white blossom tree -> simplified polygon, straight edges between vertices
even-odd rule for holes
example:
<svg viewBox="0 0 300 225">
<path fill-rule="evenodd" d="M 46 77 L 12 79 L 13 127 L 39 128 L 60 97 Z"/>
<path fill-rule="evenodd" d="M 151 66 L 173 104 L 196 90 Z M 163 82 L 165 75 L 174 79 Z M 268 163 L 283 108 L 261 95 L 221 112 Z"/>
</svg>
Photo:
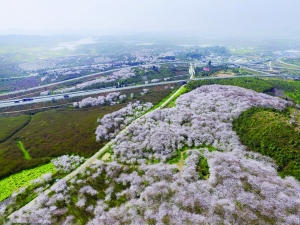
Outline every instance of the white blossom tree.
<svg viewBox="0 0 300 225">
<path fill-rule="evenodd" d="M 84 160 L 84 158 L 83 157 L 71 155 L 72 156 L 66 155 L 62 155 L 64 156 L 61 156 L 51 160 L 52 164 L 55 166 L 58 171 L 63 173 L 67 173 L 73 170 L 81 164 Z"/>
</svg>

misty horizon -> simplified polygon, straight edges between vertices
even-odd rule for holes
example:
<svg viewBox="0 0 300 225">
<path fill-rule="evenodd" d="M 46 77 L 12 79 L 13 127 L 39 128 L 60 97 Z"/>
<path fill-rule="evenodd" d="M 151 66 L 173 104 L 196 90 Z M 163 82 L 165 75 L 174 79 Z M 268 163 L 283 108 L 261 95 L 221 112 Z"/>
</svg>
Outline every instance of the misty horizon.
<svg viewBox="0 0 300 225">
<path fill-rule="evenodd" d="M 11 2 L 7 0 L 3 0 L 1 4 L 0 13 L 0 35 L 14 34 L 37 35 L 50 35 L 65 34 L 88 35 L 127 34 L 148 33 L 171 34 L 198 36 L 212 38 L 237 37 L 300 38 L 300 26 L 295 25 L 300 18 L 298 11 L 300 7 L 300 2 L 293 0 L 283 2 L 278 0 L 274 1 L 267 0 L 263 2 L 240 0 L 242 1 L 229 0 L 224 3 L 217 0 L 199 2 L 194 0 L 185 1 L 181 0 L 175 1 L 166 0 L 162 1 L 155 0 L 147 2 L 142 2 L 135 0 L 122 1 L 120 0 L 112 1 L 97 1 L 91 0 L 83 2 L 78 0 L 74 1 L 69 0 L 63 1 L 49 1 L 47 0 L 42 2 L 35 0 Z"/>
</svg>

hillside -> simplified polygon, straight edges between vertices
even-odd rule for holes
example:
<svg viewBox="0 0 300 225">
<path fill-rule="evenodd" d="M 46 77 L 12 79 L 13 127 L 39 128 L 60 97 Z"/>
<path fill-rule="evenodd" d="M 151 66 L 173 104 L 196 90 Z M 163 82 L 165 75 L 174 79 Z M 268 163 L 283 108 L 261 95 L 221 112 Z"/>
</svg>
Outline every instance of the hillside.
<svg viewBox="0 0 300 225">
<path fill-rule="evenodd" d="M 94 134 L 97 126 L 97 119 L 122 108 L 132 101 L 150 102 L 157 104 L 171 93 L 173 89 L 163 86 L 158 86 L 149 89 L 145 95 L 142 88 L 122 92 L 123 96 L 126 95 L 127 97 L 116 104 L 111 106 L 107 103 L 104 105 L 99 105 L 91 107 L 86 106 L 81 108 L 76 108 L 67 106 L 56 109 L 45 110 L 34 114 L 11 117 L 0 118 L 1 131 L 0 140 L 0 179 L 21 171 L 25 169 L 29 169 L 49 162 L 51 158 L 60 156 L 66 154 L 74 154 L 86 157 L 90 157 L 102 147 L 106 142 L 97 142 Z M 32 159 L 27 160 L 20 148 L 19 143 L 21 143 Z M 9 123 L 9 127 L 3 125 Z"/>
<path fill-rule="evenodd" d="M 284 112 L 268 109 L 252 108 L 242 113 L 240 117 L 233 122 L 233 129 L 236 131 L 240 138 L 242 143 L 249 147 L 249 150 L 263 154 L 273 158 L 276 163 L 280 175 L 285 176 L 293 176 L 300 181 L 300 133 L 294 126 L 289 123 L 289 111 Z"/>
<path fill-rule="evenodd" d="M 52 186 L 48 194 L 41 193 L 32 207 L 15 212 L 10 216 L 12 222 L 29 223 L 87 224 L 223 224 L 300 224 L 300 184 L 294 177 L 281 178 L 276 171 L 276 158 L 272 159 L 257 153 L 249 152 L 233 130 L 232 122 L 252 107 L 269 108 L 283 111 L 290 104 L 285 100 L 242 88 L 231 86 L 212 85 L 203 86 L 181 96 L 177 99 L 175 107 L 155 110 L 129 125 L 126 130 L 115 137 L 115 141 L 109 152 L 110 156 L 104 160 L 97 160 L 70 181 L 61 181 Z M 111 122 L 123 121 L 118 117 L 111 116 Z M 107 129 L 107 135 L 115 131 Z"/>
</svg>

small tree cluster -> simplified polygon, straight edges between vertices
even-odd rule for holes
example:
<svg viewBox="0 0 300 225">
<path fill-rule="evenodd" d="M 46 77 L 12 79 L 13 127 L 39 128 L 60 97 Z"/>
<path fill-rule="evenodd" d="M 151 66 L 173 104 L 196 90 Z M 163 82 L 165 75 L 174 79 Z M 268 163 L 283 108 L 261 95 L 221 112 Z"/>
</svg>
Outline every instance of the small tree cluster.
<svg viewBox="0 0 300 225">
<path fill-rule="evenodd" d="M 57 93 L 61 93 L 71 91 L 78 89 L 83 89 L 92 85 L 99 83 L 106 83 L 110 82 L 117 81 L 120 79 L 128 79 L 128 78 L 136 76 L 134 72 L 130 69 L 132 68 L 123 68 L 119 70 L 112 73 L 108 76 L 104 77 L 102 77 L 89 81 L 84 82 L 68 88 L 61 89 L 54 91 Z"/>
<path fill-rule="evenodd" d="M 80 108 L 92 106 L 102 105 L 106 105 L 116 104 L 114 101 L 118 99 L 120 100 L 124 100 L 126 97 L 126 95 L 120 95 L 120 92 L 112 92 L 105 96 L 99 96 L 95 98 L 91 97 L 85 98 L 78 102 L 74 102 L 73 105 L 74 107 L 78 107 Z"/>
<path fill-rule="evenodd" d="M 62 155 L 64 156 L 61 156 L 51 160 L 52 163 L 56 168 L 59 172 L 64 173 L 68 173 L 70 172 L 79 166 L 84 160 L 84 158 L 83 157 L 71 155 L 72 156 L 66 155 Z"/>
<path fill-rule="evenodd" d="M 114 137 L 122 129 L 136 118 L 140 116 L 148 110 L 153 107 L 152 103 L 148 103 L 142 104 L 138 101 L 134 103 L 130 103 L 125 107 L 120 110 L 117 111 L 110 114 L 105 115 L 103 118 L 99 119 L 98 120 L 99 125 L 96 130 L 95 135 L 96 133 L 96 139 L 97 141 L 104 140 L 108 140 Z"/>
<path fill-rule="evenodd" d="M 149 91 L 149 89 L 143 89 L 141 93 L 141 95 L 144 95 L 148 93 Z"/>
</svg>

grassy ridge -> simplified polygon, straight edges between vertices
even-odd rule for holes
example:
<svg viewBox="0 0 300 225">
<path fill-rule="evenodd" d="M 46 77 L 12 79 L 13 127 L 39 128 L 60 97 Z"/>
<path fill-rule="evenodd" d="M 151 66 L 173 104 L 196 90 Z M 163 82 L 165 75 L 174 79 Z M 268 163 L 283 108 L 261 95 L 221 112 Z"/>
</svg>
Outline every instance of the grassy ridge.
<svg viewBox="0 0 300 225">
<path fill-rule="evenodd" d="M 258 78 L 230 78 L 226 79 L 217 79 L 199 80 L 191 81 L 187 83 L 186 88 L 190 91 L 204 85 L 218 84 L 221 85 L 230 85 L 242 87 L 244 88 L 251 89 L 258 92 L 264 92 L 271 91 L 273 87 L 272 84 L 270 84 L 265 80 Z"/>
<path fill-rule="evenodd" d="M 242 113 L 239 118 L 234 120 L 233 124 L 233 128 L 239 136 L 241 141 L 244 145 L 248 146 L 251 151 L 257 152 L 270 157 L 275 161 L 280 175 L 285 176 L 293 176 L 300 181 L 300 134 L 293 126 L 289 124 L 289 120 L 287 112 L 281 112 L 270 109 L 252 108 Z"/>
<path fill-rule="evenodd" d="M 287 92 L 293 92 L 298 90 L 299 91 L 300 86 L 300 82 L 298 81 L 289 80 L 271 79 L 267 79 L 269 80 L 264 80 L 265 82 L 270 84 L 273 87 L 279 89 L 281 89 Z"/>
<path fill-rule="evenodd" d="M 273 79 L 251 78 L 229 78 L 227 79 L 215 79 L 201 80 L 191 81 L 187 83 L 186 87 L 188 91 L 193 90 L 203 85 L 219 84 L 222 85 L 230 85 L 242 87 L 247 89 L 251 89 L 255 91 L 269 94 L 273 95 L 273 92 L 275 89 L 282 90 L 286 96 L 292 99 L 297 103 L 300 103 L 300 92 L 299 94 L 300 86 L 300 81 L 295 81 L 289 80 L 287 81 L 279 79 Z"/>
</svg>

